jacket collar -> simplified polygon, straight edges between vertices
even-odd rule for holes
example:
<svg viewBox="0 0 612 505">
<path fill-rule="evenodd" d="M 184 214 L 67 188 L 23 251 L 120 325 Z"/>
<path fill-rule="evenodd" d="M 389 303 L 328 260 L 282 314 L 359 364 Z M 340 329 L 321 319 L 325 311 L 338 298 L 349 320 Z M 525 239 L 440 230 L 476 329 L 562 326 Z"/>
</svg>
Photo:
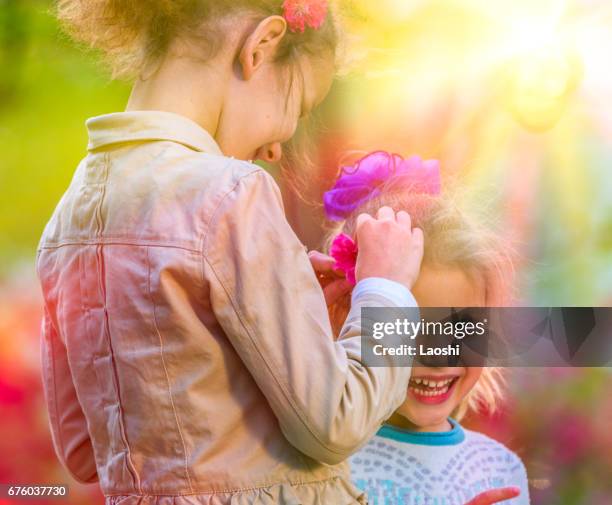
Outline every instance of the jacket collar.
<svg viewBox="0 0 612 505">
<path fill-rule="evenodd" d="M 183 116 L 169 112 L 157 111 L 129 111 L 109 114 L 92 118 L 86 121 L 89 137 L 88 150 L 92 151 L 115 144 L 131 142 L 165 140 L 179 143 L 199 152 L 204 152 L 217 155 L 222 155 L 221 149 L 211 135 L 195 122 Z"/>
</svg>

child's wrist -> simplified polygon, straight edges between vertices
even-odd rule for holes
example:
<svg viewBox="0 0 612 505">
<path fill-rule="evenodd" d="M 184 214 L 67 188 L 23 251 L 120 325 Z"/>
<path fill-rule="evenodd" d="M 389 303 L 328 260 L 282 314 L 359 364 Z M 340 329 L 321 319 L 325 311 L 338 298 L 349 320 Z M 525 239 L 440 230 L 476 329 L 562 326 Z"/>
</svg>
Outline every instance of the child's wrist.
<svg viewBox="0 0 612 505">
<path fill-rule="evenodd" d="M 370 294 L 375 294 L 381 296 L 390 301 L 393 306 L 402 307 L 411 307 L 417 305 L 416 301 L 408 288 L 404 284 L 382 277 L 369 277 L 359 281 L 352 292 L 352 303 L 355 304 L 359 302 L 359 299 Z"/>
</svg>

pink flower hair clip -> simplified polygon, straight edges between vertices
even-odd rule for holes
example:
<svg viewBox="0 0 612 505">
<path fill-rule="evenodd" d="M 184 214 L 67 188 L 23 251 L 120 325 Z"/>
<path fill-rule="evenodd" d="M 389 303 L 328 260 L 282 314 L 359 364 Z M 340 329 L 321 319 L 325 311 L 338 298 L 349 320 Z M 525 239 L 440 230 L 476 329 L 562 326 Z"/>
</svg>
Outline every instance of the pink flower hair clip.
<svg viewBox="0 0 612 505">
<path fill-rule="evenodd" d="M 286 20 L 289 28 L 291 32 L 296 32 L 303 33 L 307 27 L 317 30 L 323 25 L 328 14 L 328 0 L 285 0 L 283 4 L 283 16 Z"/>
<path fill-rule="evenodd" d="M 357 245 L 351 237 L 343 233 L 341 233 L 334 238 L 330 250 L 330 255 L 335 261 L 335 267 L 343 272 L 350 284 L 355 285 L 356 281 L 355 271 L 358 251 Z"/>
</svg>

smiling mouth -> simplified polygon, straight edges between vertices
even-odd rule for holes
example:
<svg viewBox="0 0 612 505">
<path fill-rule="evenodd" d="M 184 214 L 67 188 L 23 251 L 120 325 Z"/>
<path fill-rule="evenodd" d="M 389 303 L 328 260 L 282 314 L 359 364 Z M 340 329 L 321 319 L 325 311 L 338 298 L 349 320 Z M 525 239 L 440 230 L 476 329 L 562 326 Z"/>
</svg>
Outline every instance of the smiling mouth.
<svg viewBox="0 0 612 505">
<path fill-rule="evenodd" d="M 416 377 L 410 379 L 409 388 L 409 394 L 414 398 L 422 403 L 433 404 L 441 403 L 449 398 L 459 378 L 458 376 L 448 377 Z"/>
</svg>

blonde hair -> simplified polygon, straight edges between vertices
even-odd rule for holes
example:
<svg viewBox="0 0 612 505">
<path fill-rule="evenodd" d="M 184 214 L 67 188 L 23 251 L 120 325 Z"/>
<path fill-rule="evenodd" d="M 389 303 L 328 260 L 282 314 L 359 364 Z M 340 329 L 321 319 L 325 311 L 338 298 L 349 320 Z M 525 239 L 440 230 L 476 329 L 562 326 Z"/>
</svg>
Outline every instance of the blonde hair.
<svg viewBox="0 0 612 505">
<path fill-rule="evenodd" d="M 511 247 L 495 230 L 495 223 L 484 217 L 486 209 L 466 206 L 467 196 L 459 190 L 438 195 L 432 195 L 415 192 L 402 181 L 390 179 L 379 190 L 379 194 L 365 202 L 344 221 L 335 226 L 327 238 L 326 247 L 328 251 L 334 237 L 341 232 L 354 237 L 357 216 L 363 212 L 374 216 L 380 207 L 388 206 L 397 211 L 404 210 L 410 214 L 413 225 L 422 229 L 425 237 L 425 244 L 423 264 L 459 268 L 473 280 L 482 279 L 485 285 L 487 306 L 496 307 L 508 305 L 513 296 L 512 283 L 513 274 Z M 469 411 L 484 407 L 490 412 L 494 412 L 503 396 L 504 377 L 501 368 L 485 367 L 479 381 L 452 414 L 459 420 Z M 350 295 L 329 309 L 336 332 L 340 321 L 344 321 L 350 304 Z"/>
<path fill-rule="evenodd" d="M 268 16 L 282 14 L 282 0 L 57 0 L 57 15 L 67 32 L 86 46 L 101 51 L 112 70 L 114 78 L 134 78 L 160 60 L 165 55 L 174 39 L 180 37 L 198 42 L 198 52 L 206 59 L 213 57 L 222 45 L 226 28 L 220 21 L 236 15 L 250 16 L 255 20 L 261 20 Z M 304 53 L 314 56 L 330 51 L 335 55 L 339 40 L 339 33 L 334 14 L 331 8 L 324 24 L 317 30 L 309 29 L 302 33 L 294 33 L 287 31 L 277 55 L 277 61 L 290 62 L 296 56 Z"/>
</svg>

